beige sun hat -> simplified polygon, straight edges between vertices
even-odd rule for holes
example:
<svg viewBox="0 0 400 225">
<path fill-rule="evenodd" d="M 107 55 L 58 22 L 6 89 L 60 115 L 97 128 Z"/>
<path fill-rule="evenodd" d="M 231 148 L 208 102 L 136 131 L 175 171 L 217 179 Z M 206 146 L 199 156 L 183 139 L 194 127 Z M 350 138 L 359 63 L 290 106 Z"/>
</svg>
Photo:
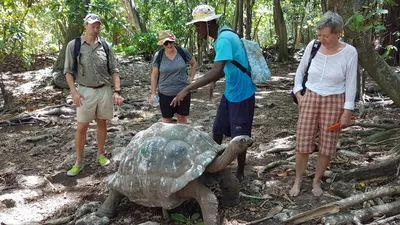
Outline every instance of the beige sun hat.
<svg viewBox="0 0 400 225">
<path fill-rule="evenodd" d="M 185 24 L 187 25 L 192 24 L 198 22 L 207 22 L 218 18 L 223 14 L 215 14 L 215 10 L 214 8 L 210 6 L 205 4 L 200 4 L 202 5 L 198 5 L 193 11 L 192 14 L 193 20 Z"/>
<path fill-rule="evenodd" d="M 89 15 L 88 13 L 84 19 L 84 22 L 90 24 L 92 24 L 98 22 L 101 24 L 102 24 L 101 19 L 101 17 L 95 14 L 91 13 L 89 13 Z"/>
<path fill-rule="evenodd" d="M 174 34 L 169 30 L 166 30 L 159 32 L 159 40 L 157 44 L 160 45 L 164 45 L 162 44 L 166 41 L 170 41 L 175 42 L 175 38 L 176 39 Z"/>
</svg>

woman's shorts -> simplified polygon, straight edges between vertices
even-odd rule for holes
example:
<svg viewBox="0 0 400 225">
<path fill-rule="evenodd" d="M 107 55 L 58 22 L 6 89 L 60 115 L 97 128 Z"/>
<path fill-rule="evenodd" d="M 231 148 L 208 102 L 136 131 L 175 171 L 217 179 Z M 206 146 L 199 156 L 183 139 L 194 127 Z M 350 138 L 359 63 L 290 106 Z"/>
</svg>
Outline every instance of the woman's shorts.
<svg viewBox="0 0 400 225">
<path fill-rule="evenodd" d="M 318 147 L 320 153 L 327 156 L 333 156 L 336 151 L 336 145 L 340 135 L 340 129 L 333 131 L 328 130 L 329 127 L 339 122 L 341 115 L 343 114 L 344 108 L 345 95 L 341 94 L 325 96 L 318 95 L 317 93 L 307 90 L 302 100 L 299 104 L 299 115 L 296 138 L 296 151 L 300 153 L 313 153 L 315 141 L 318 133 L 319 146 Z"/>
<path fill-rule="evenodd" d="M 191 98 L 191 94 L 189 91 L 189 94 L 182 100 L 184 101 L 180 101 L 180 104 L 175 106 L 175 107 L 170 105 L 172 101 L 176 96 L 168 96 L 161 93 L 159 93 L 159 99 L 160 107 L 163 119 L 164 118 L 172 118 L 174 115 L 176 113 L 182 116 L 188 116 L 189 114 Z"/>
</svg>

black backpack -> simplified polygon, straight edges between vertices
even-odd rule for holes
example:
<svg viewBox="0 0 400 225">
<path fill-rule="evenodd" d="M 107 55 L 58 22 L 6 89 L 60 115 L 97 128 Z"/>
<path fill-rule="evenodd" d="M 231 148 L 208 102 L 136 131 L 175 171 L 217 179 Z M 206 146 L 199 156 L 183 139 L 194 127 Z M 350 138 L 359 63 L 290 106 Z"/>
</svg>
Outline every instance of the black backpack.
<svg viewBox="0 0 400 225">
<path fill-rule="evenodd" d="M 188 61 L 185 53 L 182 47 L 178 45 L 175 45 L 175 47 L 180 56 L 184 59 L 185 63 L 189 62 Z M 158 51 L 158 56 L 157 54 L 156 62 L 157 62 L 159 66 L 157 67 L 161 67 L 160 66 L 162 59 L 165 49 L 163 47 L 162 49 Z"/>
<path fill-rule="evenodd" d="M 75 38 L 75 42 L 73 60 L 74 60 L 73 69 L 73 70 L 76 74 L 78 70 L 78 59 L 77 59 L 80 54 L 81 42 L 81 36 Z M 105 51 L 107 58 L 107 63 L 108 73 L 110 69 L 109 66 L 109 55 L 110 49 L 108 45 L 104 39 L 100 37 L 100 41 Z"/>
<path fill-rule="evenodd" d="M 180 56 L 184 59 L 185 63 L 189 62 L 188 61 L 185 53 L 182 47 L 178 45 L 175 45 L 175 47 Z M 158 67 L 159 69 L 161 64 L 162 58 L 164 54 L 165 49 L 163 47 L 162 49 L 158 51 L 158 56 L 157 54 L 156 62 L 158 63 Z M 160 76 L 158 76 L 157 83 L 158 83 Z"/>
<path fill-rule="evenodd" d="M 314 58 L 319 49 L 321 45 L 321 42 L 317 39 L 315 39 L 313 44 L 310 56 L 309 58 L 307 67 L 303 77 L 302 86 L 303 88 L 300 93 L 302 94 L 300 95 L 304 95 L 306 90 L 306 86 L 305 85 L 308 79 L 308 71 L 311 64 L 312 59 Z M 295 95 L 292 90 L 292 93 L 291 91 L 290 95 L 293 99 L 293 101 L 297 104 L 298 104 L 297 99 Z"/>
</svg>

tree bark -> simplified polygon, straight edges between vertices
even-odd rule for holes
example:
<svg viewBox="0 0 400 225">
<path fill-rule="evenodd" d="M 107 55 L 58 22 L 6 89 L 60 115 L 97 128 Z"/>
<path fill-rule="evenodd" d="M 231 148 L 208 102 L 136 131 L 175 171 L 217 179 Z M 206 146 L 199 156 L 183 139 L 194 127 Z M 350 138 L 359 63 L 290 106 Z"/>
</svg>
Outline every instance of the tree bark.
<svg viewBox="0 0 400 225">
<path fill-rule="evenodd" d="M 373 217 L 380 216 L 389 216 L 396 215 L 400 213 L 400 201 L 390 203 L 371 207 L 363 209 L 355 210 L 343 213 L 333 215 L 323 218 L 322 221 L 325 224 L 342 224 L 362 222 L 363 223 L 369 222 L 373 220 Z"/>
<path fill-rule="evenodd" d="M 256 1 L 252 0 L 245 0 L 246 2 L 246 31 L 245 38 L 249 40 L 253 39 L 252 38 L 251 36 L 252 26 L 252 15 L 254 3 Z"/>
<path fill-rule="evenodd" d="M 68 43 L 75 38 L 81 35 L 83 30 L 82 23 L 76 23 L 70 22 L 72 23 L 69 23 L 67 28 L 66 31 L 66 35 L 64 40 L 63 45 L 60 51 L 57 59 L 53 67 L 53 69 L 62 71 L 64 69 L 65 55 L 66 48 Z M 77 16 L 76 20 L 74 21 L 83 21 L 87 11 L 88 11 L 88 7 L 90 3 L 90 0 L 83 0 L 82 2 L 83 6 L 82 9 Z M 66 1 L 67 3 L 70 1 Z"/>
<path fill-rule="evenodd" d="M 243 8 L 244 4 L 244 0 L 239 0 L 239 9 L 238 16 L 239 14 L 238 21 L 238 34 L 241 36 L 243 36 L 243 16 L 244 12 Z"/>
<path fill-rule="evenodd" d="M 373 165 L 354 169 L 341 173 L 336 176 L 335 181 L 342 181 L 347 182 L 354 179 L 354 180 L 358 181 L 367 180 L 374 178 L 386 176 L 395 176 L 397 172 L 397 170 L 400 164 L 400 155 L 398 155 L 394 157 L 391 157 L 387 160 L 374 164 Z"/>
<path fill-rule="evenodd" d="M 299 224 L 310 220 L 319 218 L 340 212 L 340 211 L 368 200 L 373 199 L 380 197 L 392 195 L 396 195 L 400 194 L 400 186 L 387 186 L 389 187 L 384 187 L 376 189 L 376 190 L 349 197 L 345 199 L 330 203 L 322 206 L 291 217 L 284 221 L 285 224 L 289 223 L 294 224 Z"/>
<path fill-rule="evenodd" d="M 139 30 L 142 32 L 147 32 L 147 30 L 146 26 L 142 22 L 138 12 L 136 8 L 136 5 L 134 0 L 122 0 L 122 2 L 126 11 L 127 11 L 127 20 L 133 25 L 132 30 Z"/>
<path fill-rule="evenodd" d="M 277 61 L 287 61 L 288 59 L 287 37 L 287 31 L 280 2 L 280 0 L 274 0 L 274 6 L 273 13 L 275 29 L 276 33 L 278 37 L 278 49 L 279 55 Z"/>
<path fill-rule="evenodd" d="M 240 0 L 235 0 L 235 12 L 234 16 L 233 23 L 232 22 L 233 26 L 232 29 L 235 31 L 239 30 L 238 29 L 239 13 L 239 8 Z"/>
<path fill-rule="evenodd" d="M 362 33 L 351 30 L 349 26 L 345 26 L 344 32 L 346 35 L 347 39 L 352 39 L 355 47 L 358 52 L 359 62 L 362 67 L 367 71 L 374 80 L 391 99 L 396 105 L 400 105 L 400 76 L 395 72 L 394 68 L 390 67 L 380 56 L 373 48 L 373 47 L 369 41 L 367 33 Z M 363 1 L 358 0 L 354 1 L 342 0 L 329 1 L 328 9 L 331 10 L 337 9 L 337 12 L 342 16 L 344 21 L 348 20 L 355 10 L 359 10 Z"/>
</svg>

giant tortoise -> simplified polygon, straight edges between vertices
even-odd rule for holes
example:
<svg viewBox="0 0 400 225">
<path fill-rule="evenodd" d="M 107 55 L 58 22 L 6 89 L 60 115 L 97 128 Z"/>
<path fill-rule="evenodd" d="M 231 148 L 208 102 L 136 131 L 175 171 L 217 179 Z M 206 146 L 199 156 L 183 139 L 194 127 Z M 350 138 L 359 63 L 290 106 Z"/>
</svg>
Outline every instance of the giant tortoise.
<svg viewBox="0 0 400 225">
<path fill-rule="evenodd" d="M 247 136 L 238 136 L 232 139 L 227 146 L 219 145 L 206 133 L 184 124 L 169 124 L 160 122 L 138 133 L 127 146 L 122 154 L 118 171 L 108 179 L 109 195 L 96 214 L 102 216 L 113 217 L 121 200 L 125 196 L 135 203 L 150 207 L 161 207 L 165 209 L 171 209 L 179 206 L 182 202 L 191 198 L 195 198 L 201 207 L 204 223 L 208 225 L 220 224 L 218 213 L 218 200 L 215 194 L 204 185 L 204 177 L 219 174 L 220 180 L 219 185 L 221 189 L 221 202 L 228 204 L 237 202 L 239 195 L 238 181 L 226 167 L 242 152 L 252 145 L 252 139 Z"/>
</svg>

